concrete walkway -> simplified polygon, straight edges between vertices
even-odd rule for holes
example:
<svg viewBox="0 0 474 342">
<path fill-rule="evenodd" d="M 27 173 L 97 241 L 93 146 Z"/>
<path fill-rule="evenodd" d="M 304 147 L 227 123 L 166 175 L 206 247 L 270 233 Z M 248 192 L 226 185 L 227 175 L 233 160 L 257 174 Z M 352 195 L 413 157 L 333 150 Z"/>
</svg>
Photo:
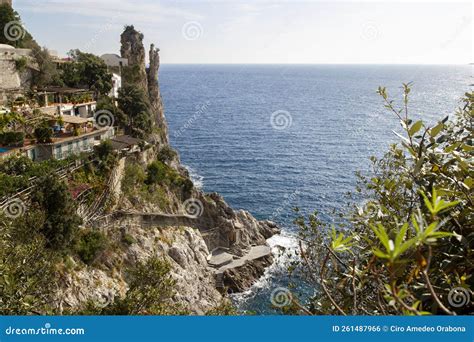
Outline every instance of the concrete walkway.
<svg viewBox="0 0 474 342">
<path fill-rule="evenodd" d="M 224 264 L 220 264 L 216 270 L 216 273 L 222 273 L 227 270 L 243 266 L 246 262 L 258 259 L 267 256 L 271 254 L 271 247 L 263 245 L 258 245 L 260 246 L 255 246 L 250 249 L 248 253 L 243 256 L 239 258 L 233 255 L 226 253 L 222 253 L 232 257 L 232 260 L 229 260 L 227 256 L 221 257 L 221 260 L 229 261 Z"/>
</svg>

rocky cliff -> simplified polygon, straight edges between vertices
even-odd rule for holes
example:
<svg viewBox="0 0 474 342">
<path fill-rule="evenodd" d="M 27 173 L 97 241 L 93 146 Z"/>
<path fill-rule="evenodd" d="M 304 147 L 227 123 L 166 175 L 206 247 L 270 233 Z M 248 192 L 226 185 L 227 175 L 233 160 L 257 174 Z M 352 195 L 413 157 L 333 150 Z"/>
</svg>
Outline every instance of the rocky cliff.
<svg viewBox="0 0 474 342">
<path fill-rule="evenodd" d="M 148 148 L 122 158 L 117 165 L 110 191 L 112 205 L 103 217 L 87 224 L 88 228 L 102 231 L 107 237 L 110 245 L 116 247 L 105 252 L 90 267 L 75 261 L 73 268 L 64 274 L 56 306 L 62 309 L 77 308 L 91 301 L 107 304 L 117 296 L 123 296 L 127 292 L 128 286 L 124 270 L 155 255 L 171 264 L 171 274 L 176 283 L 176 292 L 173 301 L 192 314 L 203 314 L 221 304 L 227 292 L 243 291 L 253 284 L 264 272 L 265 268 L 272 263 L 272 254 L 265 240 L 279 231 L 273 222 L 259 221 L 246 211 L 234 211 L 217 193 L 207 194 L 193 187 L 187 171 L 181 165 L 177 154 L 166 161 L 159 157 L 164 149 L 169 151 L 166 121 L 158 83 L 159 51 L 152 45 L 149 52 L 150 64 L 145 69 L 145 50 L 143 46 L 143 35 L 129 25 L 121 37 L 122 46 L 121 53 L 129 62 L 127 80 L 145 89 L 155 114 L 155 123 L 159 133 L 156 140 L 152 140 Z M 151 162 L 157 162 L 165 177 L 161 182 L 148 186 L 139 175 L 145 175 Z"/>
<path fill-rule="evenodd" d="M 161 144 L 168 144 L 168 130 L 164 112 L 163 104 L 158 83 L 158 73 L 160 64 L 159 51 L 152 43 L 149 52 L 149 68 L 146 67 L 146 60 L 145 49 L 143 43 L 143 34 L 139 32 L 132 26 L 127 26 L 121 36 L 121 57 L 128 59 L 128 66 L 124 71 L 124 84 L 131 83 L 137 84 L 144 92 L 148 97 L 151 111 L 153 114 L 153 119 L 156 131 L 153 137 L 155 141 Z"/>
<path fill-rule="evenodd" d="M 168 138 L 168 129 L 165 117 L 164 112 L 163 102 L 161 97 L 158 78 L 158 74 L 160 63 L 159 50 L 153 44 L 150 46 L 149 57 L 149 66 L 147 70 L 148 93 L 153 110 L 155 115 L 154 118 L 155 123 L 158 129 L 158 135 L 162 143 L 167 144 L 169 143 Z"/>
</svg>

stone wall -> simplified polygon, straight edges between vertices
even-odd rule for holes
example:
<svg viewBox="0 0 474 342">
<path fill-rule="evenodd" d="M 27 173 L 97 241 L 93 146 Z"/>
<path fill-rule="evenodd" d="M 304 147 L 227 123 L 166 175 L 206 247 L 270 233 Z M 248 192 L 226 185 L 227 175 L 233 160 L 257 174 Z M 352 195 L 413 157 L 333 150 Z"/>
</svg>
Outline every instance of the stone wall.
<svg viewBox="0 0 474 342">
<path fill-rule="evenodd" d="M 17 70 L 16 71 L 16 66 L 14 60 L 10 58 L 5 58 L 0 55 L 0 90 L 7 90 L 20 88 L 21 82 L 20 76 Z"/>
</svg>

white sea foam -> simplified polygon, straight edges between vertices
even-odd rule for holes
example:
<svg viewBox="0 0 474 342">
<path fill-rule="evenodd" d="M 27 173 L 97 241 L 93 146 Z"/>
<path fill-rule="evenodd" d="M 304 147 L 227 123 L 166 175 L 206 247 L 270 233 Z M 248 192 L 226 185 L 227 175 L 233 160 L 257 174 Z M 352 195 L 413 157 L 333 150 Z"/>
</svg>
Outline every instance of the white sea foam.
<svg viewBox="0 0 474 342">
<path fill-rule="evenodd" d="M 197 171 L 190 167 L 186 165 L 183 166 L 188 170 L 191 179 L 194 184 L 195 187 L 200 190 L 204 187 L 203 186 L 204 177 L 197 173 Z"/>
<path fill-rule="evenodd" d="M 282 231 L 282 233 L 274 236 L 267 240 L 268 243 L 272 249 L 274 260 L 273 264 L 265 270 L 264 274 L 247 290 L 241 293 L 233 294 L 231 297 L 234 302 L 239 308 L 246 302 L 254 297 L 256 293 L 266 289 L 271 289 L 274 285 L 276 279 L 280 278 L 279 275 L 287 273 L 287 269 L 291 261 L 294 261 L 296 251 L 298 247 L 298 244 L 296 236 L 286 231 Z"/>
</svg>

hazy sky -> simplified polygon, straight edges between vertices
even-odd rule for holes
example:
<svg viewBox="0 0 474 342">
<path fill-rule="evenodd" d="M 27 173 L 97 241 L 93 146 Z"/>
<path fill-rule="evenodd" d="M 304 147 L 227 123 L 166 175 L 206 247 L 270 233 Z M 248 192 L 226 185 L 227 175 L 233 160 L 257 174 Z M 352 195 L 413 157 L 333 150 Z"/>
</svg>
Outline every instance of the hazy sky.
<svg viewBox="0 0 474 342">
<path fill-rule="evenodd" d="M 473 7 L 471 3 L 425 1 L 421 2 L 401 1 L 394 2 L 376 1 L 327 2 L 319 1 L 224 1 L 204 1 L 106 0 L 14 0 L 14 7 L 21 15 L 26 26 L 33 34 L 39 43 L 62 54 L 74 48 L 99 54 L 119 51 L 119 36 L 125 24 L 131 24 L 144 33 L 146 43 L 155 42 L 161 50 L 162 62 L 167 63 L 429 63 L 436 64 L 473 62 Z"/>
</svg>

